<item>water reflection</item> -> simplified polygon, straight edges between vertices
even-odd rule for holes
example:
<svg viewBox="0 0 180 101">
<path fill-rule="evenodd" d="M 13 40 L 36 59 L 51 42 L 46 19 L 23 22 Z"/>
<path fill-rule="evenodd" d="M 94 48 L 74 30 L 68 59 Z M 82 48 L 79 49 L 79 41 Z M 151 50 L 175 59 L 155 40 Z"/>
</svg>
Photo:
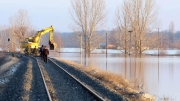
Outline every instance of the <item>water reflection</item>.
<svg viewBox="0 0 180 101">
<path fill-rule="evenodd" d="M 159 83 L 159 54 L 158 56 L 158 85 Z"/>
<path fill-rule="evenodd" d="M 180 67 L 180 61 L 179 63 L 180 57 L 178 56 L 165 56 L 161 57 L 153 56 L 145 56 L 141 58 L 136 58 L 132 56 L 131 57 L 127 56 L 126 59 L 124 56 L 120 56 L 117 54 L 108 54 L 108 58 L 106 60 L 106 55 L 104 54 L 92 54 L 88 64 L 94 66 L 101 68 L 103 70 L 105 70 L 119 74 L 123 76 L 129 80 L 133 82 L 142 90 L 154 96 L 155 96 L 157 101 L 163 101 L 163 98 L 169 99 L 171 101 L 172 99 L 175 101 L 180 101 L 180 86 L 179 88 L 180 82 L 180 70 L 179 65 Z M 66 59 L 67 59 L 80 63 L 80 54 L 78 53 L 61 53 L 61 58 Z"/>
</svg>

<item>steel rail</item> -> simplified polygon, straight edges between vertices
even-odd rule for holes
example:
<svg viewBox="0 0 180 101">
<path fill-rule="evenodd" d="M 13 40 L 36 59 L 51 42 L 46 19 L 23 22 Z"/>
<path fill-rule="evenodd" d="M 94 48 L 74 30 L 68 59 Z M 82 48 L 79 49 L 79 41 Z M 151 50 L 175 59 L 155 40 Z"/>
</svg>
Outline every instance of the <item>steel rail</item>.
<svg viewBox="0 0 180 101">
<path fill-rule="evenodd" d="M 45 81 L 44 76 L 40 67 L 38 60 L 35 58 L 38 64 L 38 66 L 40 70 L 41 74 L 44 84 L 44 86 L 45 86 L 48 97 L 49 101 L 52 101 L 52 99 L 47 86 Z"/>
<path fill-rule="evenodd" d="M 66 70 L 60 66 L 51 59 L 49 58 L 50 61 L 60 68 L 71 77 L 81 85 L 83 86 L 81 87 L 84 87 L 87 91 L 88 89 L 88 93 L 89 92 L 99 101 L 107 101 L 105 99 L 98 94 L 92 90 L 78 79 L 72 75 Z"/>
</svg>

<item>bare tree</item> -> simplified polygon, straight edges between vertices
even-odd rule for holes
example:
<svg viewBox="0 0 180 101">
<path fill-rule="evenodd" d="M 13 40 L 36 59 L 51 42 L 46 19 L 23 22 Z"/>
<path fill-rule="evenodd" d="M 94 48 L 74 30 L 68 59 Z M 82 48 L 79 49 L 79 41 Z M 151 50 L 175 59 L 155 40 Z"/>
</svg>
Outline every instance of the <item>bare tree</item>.
<svg viewBox="0 0 180 101">
<path fill-rule="evenodd" d="M 30 24 L 30 20 L 28 14 L 29 13 L 25 10 L 22 10 L 22 9 L 18 11 L 18 13 L 13 16 L 11 16 L 9 20 L 11 25 L 11 33 L 13 37 L 11 39 L 13 40 L 11 41 L 14 46 L 15 44 L 15 47 L 19 46 L 19 44 L 20 42 L 25 40 L 25 37 L 27 37 L 29 33 L 28 32 L 31 25 Z"/>
<path fill-rule="evenodd" d="M 175 30 L 174 26 L 175 28 L 174 23 L 175 22 L 171 21 L 169 27 L 169 40 L 170 46 L 169 47 L 173 49 L 174 47 L 174 37 Z"/>
<path fill-rule="evenodd" d="M 90 56 L 90 52 L 97 47 L 99 42 L 102 37 L 97 33 L 97 29 L 98 30 L 103 26 L 105 19 L 106 14 L 105 13 L 105 4 L 104 0 L 72 0 L 71 3 L 72 7 L 71 12 L 72 21 L 73 20 L 75 24 L 72 28 L 76 34 L 81 35 L 82 35 L 83 39 L 83 47 L 85 51 L 85 59 L 87 53 L 89 58 Z"/>
<path fill-rule="evenodd" d="M 2 48 L 2 50 L 7 51 L 9 47 L 10 50 L 8 39 L 10 36 L 9 31 L 9 27 L 5 26 L 0 26 L 0 48 Z"/>
<path fill-rule="evenodd" d="M 156 40 L 153 38 L 157 38 L 154 36 L 153 37 L 151 33 L 157 26 L 157 19 L 158 11 L 155 0 L 124 0 L 123 6 L 121 9 L 121 13 L 119 9 L 118 12 L 116 15 L 117 21 L 115 22 L 120 22 L 117 24 L 117 28 L 119 27 L 120 34 L 124 34 L 124 36 L 123 38 L 125 39 L 124 43 L 130 42 L 130 46 L 131 45 L 129 50 L 134 51 L 135 51 L 135 55 L 137 55 L 141 56 L 144 50 L 147 50 L 151 45 L 155 44 Z M 123 45 L 124 49 L 126 49 L 127 45 Z M 128 31 L 130 31 L 132 32 L 128 33 Z M 131 35 L 127 35 L 127 33 L 130 34 Z M 128 40 L 125 38 L 128 37 Z M 118 14 L 123 13 L 120 15 Z"/>
<path fill-rule="evenodd" d="M 129 42 L 128 40 L 130 40 L 130 35 L 128 33 L 129 27 L 130 25 L 128 17 L 129 16 L 128 14 L 128 10 L 127 12 L 128 8 L 127 7 L 128 3 L 124 1 L 123 4 L 123 6 L 118 8 L 117 13 L 116 11 L 116 16 L 115 23 L 117 27 L 114 31 L 114 38 L 116 38 L 116 40 L 114 40 L 118 43 L 116 44 L 120 44 L 118 46 L 125 50 L 125 56 L 128 52 L 129 50 L 128 43 L 129 45 L 128 41 Z"/>
</svg>

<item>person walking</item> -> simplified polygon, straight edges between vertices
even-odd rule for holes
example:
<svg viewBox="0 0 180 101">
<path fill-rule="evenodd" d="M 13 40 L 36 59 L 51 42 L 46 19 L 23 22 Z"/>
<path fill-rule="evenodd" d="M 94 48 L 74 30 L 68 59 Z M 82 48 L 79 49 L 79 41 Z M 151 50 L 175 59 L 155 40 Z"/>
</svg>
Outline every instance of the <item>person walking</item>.
<svg viewBox="0 0 180 101">
<path fill-rule="evenodd" d="M 44 46 L 43 55 L 45 64 L 46 62 L 47 64 L 47 58 L 49 54 L 49 50 L 45 47 L 47 46 Z"/>
<path fill-rule="evenodd" d="M 44 45 L 42 45 L 39 51 L 40 52 L 40 56 L 42 60 L 43 59 L 43 55 Z"/>
</svg>

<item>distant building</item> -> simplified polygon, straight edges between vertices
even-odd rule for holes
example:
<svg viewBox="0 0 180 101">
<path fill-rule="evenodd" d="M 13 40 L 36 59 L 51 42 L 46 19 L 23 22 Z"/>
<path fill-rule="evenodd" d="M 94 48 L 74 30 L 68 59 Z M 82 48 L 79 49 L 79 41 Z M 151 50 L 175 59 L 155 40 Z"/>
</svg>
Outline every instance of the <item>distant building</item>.
<svg viewBox="0 0 180 101">
<path fill-rule="evenodd" d="M 107 49 L 117 49 L 117 47 L 116 46 L 112 44 L 108 44 L 107 47 Z M 106 49 L 106 44 L 102 44 L 97 48 L 102 49 Z"/>
<path fill-rule="evenodd" d="M 112 44 L 108 44 L 110 45 L 107 45 L 107 49 L 116 49 L 118 48 L 114 45 Z"/>
<path fill-rule="evenodd" d="M 106 44 L 103 44 L 99 45 L 100 46 L 96 48 L 100 49 L 105 49 L 106 48 Z"/>
</svg>

